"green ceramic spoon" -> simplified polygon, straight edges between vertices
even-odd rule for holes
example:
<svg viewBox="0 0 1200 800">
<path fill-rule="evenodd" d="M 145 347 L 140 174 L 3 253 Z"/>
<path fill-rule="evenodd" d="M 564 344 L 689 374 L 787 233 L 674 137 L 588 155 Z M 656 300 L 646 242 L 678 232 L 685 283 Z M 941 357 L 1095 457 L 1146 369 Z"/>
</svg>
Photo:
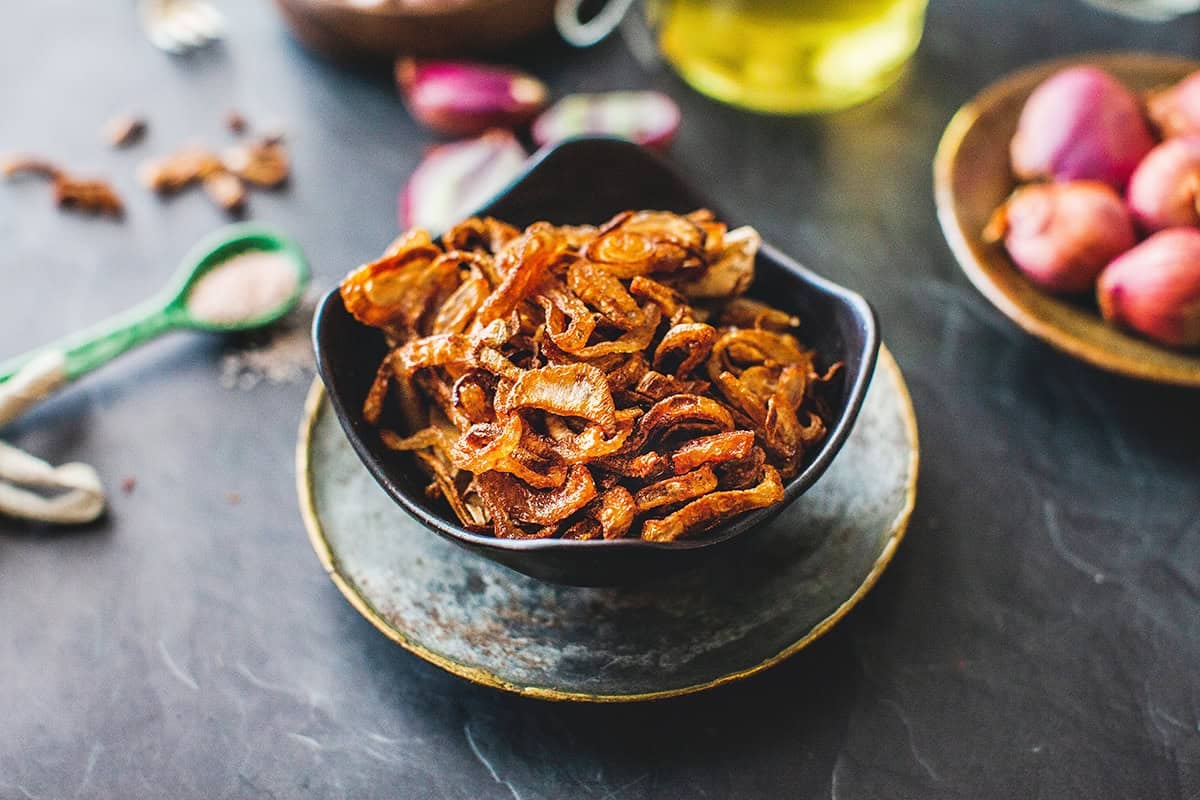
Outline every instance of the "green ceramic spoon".
<svg viewBox="0 0 1200 800">
<path fill-rule="evenodd" d="M 230 225 L 203 239 L 184 258 L 182 265 L 164 291 L 145 303 L 82 332 L 12 359 L 0 364 L 0 383 L 8 379 L 35 357 L 54 352 L 61 353 L 65 363 L 62 384 L 71 381 L 101 366 L 121 354 L 169 331 L 185 329 L 219 332 L 242 331 L 266 325 L 277 320 L 297 305 L 309 281 L 310 268 L 298 245 L 289 237 L 269 227 L 250 223 Z M 266 251 L 284 255 L 295 270 L 296 288 L 288 298 L 276 307 L 254 317 L 230 322 L 216 323 L 191 316 L 187 306 L 188 295 L 203 275 L 233 257 L 251 251 Z"/>
</svg>

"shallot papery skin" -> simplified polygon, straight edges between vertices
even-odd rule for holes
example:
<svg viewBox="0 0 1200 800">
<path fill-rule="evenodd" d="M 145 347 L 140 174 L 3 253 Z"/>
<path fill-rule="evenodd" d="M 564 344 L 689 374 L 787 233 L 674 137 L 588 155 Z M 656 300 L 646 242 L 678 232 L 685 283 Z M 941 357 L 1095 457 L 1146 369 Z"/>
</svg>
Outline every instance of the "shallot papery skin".
<svg viewBox="0 0 1200 800">
<path fill-rule="evenodd" d="M 1145 157 L 1132 176 L 1127 192 L 1128 206 L 1136 222 L 1145 230 L 1150 232 L 1173 227 L 1195 226 L 1200 224 L 1200 208 L 1197 203 L 1200 190 L 1200 136 L 1170 139 L 1158 146 Z"/>
<path fill-rule="evenodd" d="M 1165 138 L 1195 135 L 1200 135 L 1200 71 L 1196 71 L 1170 88 L 1151 94 L 1146 101 L 1148 115 Z"/>
<path fill-rule="evenodd" d="M 526 163 L 526 153 L 513 134 L 505 130 L 495 129 L 477 138 L 441 145 L 430 151 L 413 173 L 400 195 L 398 205 L 400 228 L 418 227 L 437 232 L 445 230 L 488 200 L 520 173 Z"/>
<path fill-rule="evenodd" d="M 1054 74 L 1033 91 L 1022 110 L 1010 152 L 1013 171 L 1022 181 L 1048 177 L 1058 181 L 1081 180 L 1100 180 L 1122 190 L 1139 162 L 1154 147 L 1155 141 L 1144 118 L 1137 98 L 1121 83 L 1103 71 L 1092 67 L 1071 67 Z"/>
<path fill-rule="evenodd" d="M 1133 225 L 1121 199 L 1111 187 L 1098 181 L 1079 181 L 1066 183 L 1034 184 L 1019 188 L 996 214 L 1001 230 L 992 235 L 1003 235 L 1005 246 L 1014 263 L 1030 279 L 1047 290 L 1064 293 L 1082 292 L 1091 289 L 1098 275 L 1110 261 L 1133 246 L 1136 241 Z"/>
<path fill-rule="evenodd" d="M 577 135 L 608 135 L 620 137 L 650 148 L 665 149 L 673 139 L 680 125 L 681 115 L 678 107 L 671 98 L 659 92 L 649 91 L 623 91 L 595 94 L 575 94 L 564 98 L 547 110 L 534 122 L 531 132 L 536 143 L 541 147 Z"/>
<path fill-rule="evenodd" d="M 1158 342 L 1177 347 L 1200 347 L 1200 229 L 1176 228 L 1158 232 L 1111 263 L 1103 272 L 1098 283 L 1097 298 L 1104 318 L 1114 323 L 1134 330 Z"/>
<path fill-rule="evenodd" d="M 413 117 L 436 132 L 452 136 L 473 136 L 492 128 L 517 128 L 527 123 L 545 107 L 549 98 L 548 88 L 535 77 L 511 68 L 460 61 L 429 61 L 404 58 L 396 61 L 395 76 L 397 84 Z"/>
</svg>

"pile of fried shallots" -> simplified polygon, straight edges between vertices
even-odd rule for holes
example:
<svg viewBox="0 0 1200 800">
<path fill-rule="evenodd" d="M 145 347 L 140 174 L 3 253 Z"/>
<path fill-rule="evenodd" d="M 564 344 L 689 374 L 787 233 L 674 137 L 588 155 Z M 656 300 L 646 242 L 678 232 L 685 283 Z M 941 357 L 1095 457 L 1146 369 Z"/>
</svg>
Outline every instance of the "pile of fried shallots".
<svg viewBox="0 0 1200 800">
<path fill-rule="evenodd" d="M 769 306 L 740 296 L 751 284 L 759 237 L 749 226 L 730 231 L 702 209 L 687 215 L 655 211 L 623 212 L 599 227 L 535 224 L 523 231 L 491 218 L 465 220 L 435 243 L 423 229 L 409 231 L 392 244 L 382 258 L 349 274 L 340 286 L 346 308 L 362 323 L 382 329 L 391 345 L 364 404 L 363 415 L 392 450 L 412 451 L 432 476 L 431 496 L 441 494 L 467 529 L 504 538 L 611 539 L 630 536 L 663 543 L 696 534 L 749 510 L 781 502 L 784 480 L 798 473 L 808 451 L 824 437 L 829 414 L 820 393 L 841 366 L 818 372 L 815 355 L 789 333 L 800 321 Z M 402 432 L 384 426 L 391 419 L 408 428 Z"/>
</svg>

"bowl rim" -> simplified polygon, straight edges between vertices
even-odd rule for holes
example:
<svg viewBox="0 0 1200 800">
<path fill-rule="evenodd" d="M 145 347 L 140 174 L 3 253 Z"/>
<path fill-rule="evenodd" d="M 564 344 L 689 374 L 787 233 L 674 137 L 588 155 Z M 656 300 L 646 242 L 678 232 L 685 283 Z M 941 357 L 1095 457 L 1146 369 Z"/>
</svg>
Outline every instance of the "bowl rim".
<svg viewBox="0 0 1200 800">
<path fill-rule="evenodd" d="M 881 340 L 877 315 L 868 301 L 861 295 L 807 269 L 765 241 L 758 252 L 774 261 L 780 268 L 848 307 L 863 329 L 862 366 L 847 389 L 845 405 L 814 459 L 798 474 L 784 484 L 784 499 L 771 506 L 755 509 L 726 521 L 699 537 L 660 543 L 637 538 L 569 540 L 559 538 L 507 539 L 472 532 L 445 517 L 426 509 L 392 484 L 375 455 L 368 450 L 365 442 L 352 427 L 352 410 L 346 408 L 337 392 L 328 389 L 330 403 L 357 455 L 388 495 L 425 526 L 471 547 L 519 552 L 542 551 L 654 550 L 669 551 L 697 550 L 721 544 L 741 535 L 784 510 L 816 482 L 840 452 L 860 412 L 877 363 Z M 662 158 L 627 140 L 608 136 L 578 136 L 544 147 L 528 159 L 521 173 L 489 200 L 464 217 L 483 213 L 536 172 L 549 157 L 564 150 L 600 143 L 615 144 L 648 161 L 690 190 L 690 185 Z M 312 335 L 318 372 L 323 383 L 326 379 L 328 354 L 321 343 L 320 332 L 327 314 L 334 307 L 343 305 L 338 287 L 333 287 L 319 302 L 313 321 Z"/>
<path fill-rule="evenodd" d="M 940 229 L 959 267 L 973 285 L 997 310 L 1027 333 L 1068 355 L 1092 366 L 1133 379 L 1187 387 L 1200 387 L 1200 367 L 1147 361 L 1125 354 L 1114 354 L 1094 337 L 1057 324 L 1009 293 L 993 276 L 991 266 L 976 253 L 981 244 L 960 218 L 958 196 L 954 187 L 959 157 L 967 137 L 981 120 L 993 114 L 997 105 L 1020 92 L 1032 89 L 1038 81 L 1063 68 L 1088 65 L 1115 72 L 1153 65 L 1163 69 L 1200 70 L 1200 60 L 1182 55 L 1141 51 L 1099 51 L 1071 55 L 1032 63 L 1000 76 L 977 92 L 956 111 L 941 136 L 932 165 L 934 199 Z M 1110 325 L 1108 332 L 1168 357 L 1194 358 L 1191 352 L 1171 349 Z M 1064 303 L 1059 298 L 1043 293 L 1047 302 Z"/>
<path fill-rule="evenodd" d="M 326 0 L 292 0 L 310 8 L 321 6 L 330 11 L 367 17 L 392 19 L 396 20 L 453 18 L 468 14 L 492 11 L 501 7 L 521 6 L 525 0 L 464 0 L 450 7 L 426 6 L 419 5 L 411 8 L 400 7 L 382 0 L 378 5 L 362 6 Z"/>
</svg>

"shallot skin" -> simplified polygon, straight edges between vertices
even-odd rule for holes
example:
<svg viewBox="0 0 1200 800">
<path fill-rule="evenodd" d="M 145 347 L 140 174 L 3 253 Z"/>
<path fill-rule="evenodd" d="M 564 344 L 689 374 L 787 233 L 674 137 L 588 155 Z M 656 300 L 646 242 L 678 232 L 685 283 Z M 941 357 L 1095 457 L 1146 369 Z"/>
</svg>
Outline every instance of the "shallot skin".
<svg viewBox="0 0 1200 800">
<path fill-rule="evenodd" d="M 563 98 L 540 115 L 533 123 L 531 133 L 535 142 L 543 147 L 577 135 L 603 135 L 618 136 L 654 150 L 665 150 L 673 140 L 681 124 L 681 113 L 676 103 L 667 95 L 654 91 L 619 91 L 594 94 L 574 94 Z"/>
<path fill-rule="evenodd" d="M 1133 246 L 1136 241 L 1133 225 L 1121 199 L 1111 187 L 1098 181 L 1079 181 L 1067 183 L 1034 184 L 1019 188 L 997 213 L 987 235 L 997 238 L 1003 234 L 1005 247 L 1016 266 L 1031 280 L 1046 290 L 1061 293 L 1076 293 L 1091 289 L 1098 275 L 1113 259 Z"/>
<path fill-rule="evenodd" d="M 505 129 L 492 129 L 477 138 L 439 145 L 429 152 L 416 168 L 398 196 L 398 219 L 402 229 L 421 227 L 438 232 L 444 231 L 476 207 L 486 201 L 518 175 L 525 165 L 526 153 L 516 137 Z"/>
<path fill-rule="evenodd" d="M 1100 180 L 1122 190 L 1137 165 L 1155 143 L 1135 95 L 1108 73 L 1093 67 L 1073 67 L 1059 71 L 1038 86 L 1029 97 L 1020 115 L 1017 131 L 1011 143 L 1010 155 L 1014 174 L 1022 180 L 1049 178 L 1059 181 Z"/>
<path fill-rule="evenodd" d="M 1127 193 L 1128 206 L 1135 220 L 1145 231 L 1152 232 L 1168 228 L 1200 225 L 1200 206 L 1197 201 L 1200 190 L 1200 135 L 1167 140 L 1150 152 L 1137 168 L 1130 181 Z"/>
<path fill-rule="evenodd" d="M 1200 135 L 1200 70 L 1191 74 L 1170 88 L 1150 95 L 1146 100 L 1148 114 L 1164 138 Z"/>
<path fill-rule="evenodd" d="M 1112 323 L 1132 329 L 1158 342 L 1177 347 L 1200 347 L 1200 229 L 1176 228 L 1158 232 L 1114 261 L 1103 272 L 1098 282 L 1097 297 L 1103 317 Z"/>
<path fill-rule="evenodd" d="M 413 117 L 436 132 L 451 136 L 473 136 L 492 128 L 517 128 L 527 123 L 545 107 L 549 99 L 549 90 L 541 81 L 526 73 L 511 68 L 460 61 L 429 61 L 404 58 L 395 63 L 396 82 Z"/>
</svg>

